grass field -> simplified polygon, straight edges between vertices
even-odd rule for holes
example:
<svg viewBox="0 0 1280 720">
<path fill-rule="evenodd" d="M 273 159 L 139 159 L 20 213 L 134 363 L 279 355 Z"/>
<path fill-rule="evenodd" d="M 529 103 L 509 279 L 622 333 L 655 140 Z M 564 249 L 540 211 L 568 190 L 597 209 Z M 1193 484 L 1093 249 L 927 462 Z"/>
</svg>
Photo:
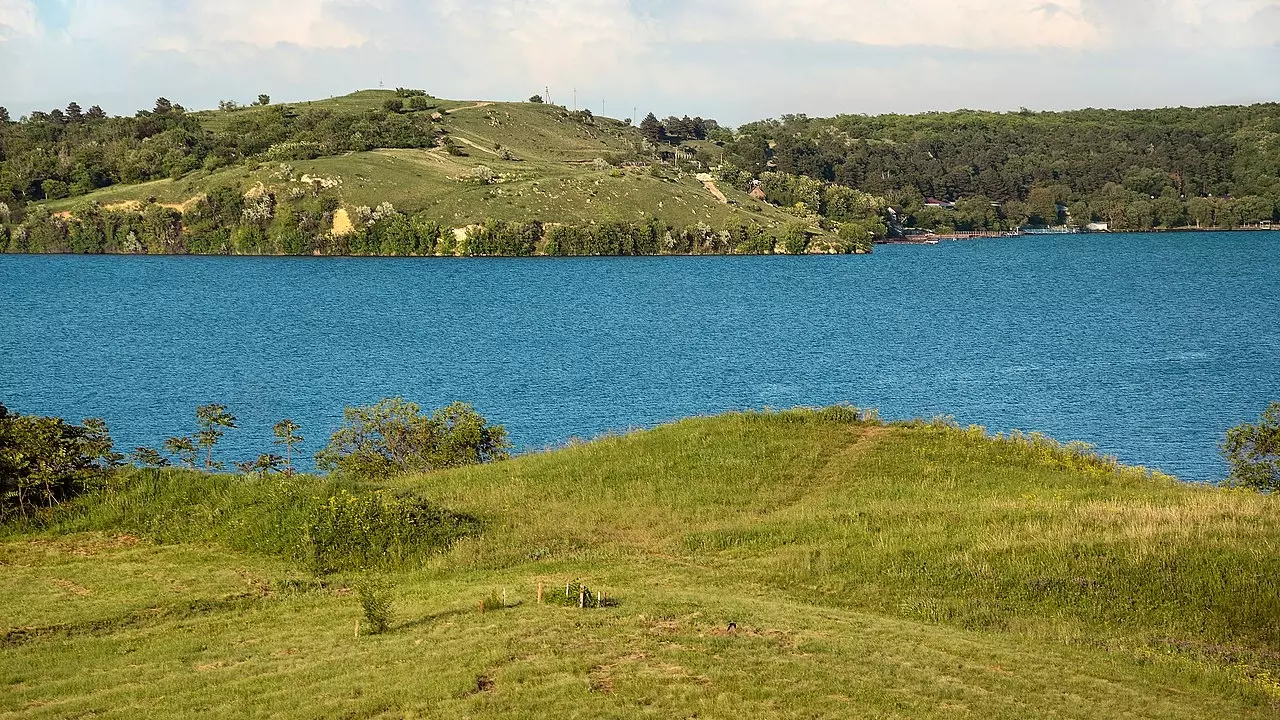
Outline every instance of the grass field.
<svg viewBox="0 0 1280 720">
<path fill-rule="evenodd" d="M 845 413 L 794 412 L 696 419 L 486 466 L 399 479 L 379 489 L 303 480 L 209 478 L 176 473 L 90 499 L 43 529 L 12 527 L 0 546 L 1 715 L 29 717 L 444 717 L 1280 718 L 1280 498 L 1182 484 L 1036 440 L 996 440 L 954 427 L 851 422 Z M 423 498 L 467 520 L 423 550 L 368 571 L 394 586 L 394 619 L 387 634 L 358 634 L 360 572 L 314 575 L 293 549 L 311 506 L 337 491 Z M 579 580 L 615 602 L 592 610 L 538 602 Z"/>
<path fill-rule="evenodd" d="M 636 152 L 641 137 L 634 128 L 603 116 L 585 124 L 574 119 L 563 108 L 551 105 L 432 100 L 444 115 L 440 125 L 466 155 L 452 156 L 442 149 L 418 150 L 385 149 L 287 163 L 293 170 L 292 181 L 278 163 L 230 167 L 211 173 L 199 170 L 179 179 L 105 188 L 88 196 L 44 203 L 52 212 L 68 211 L 84 201 L 112 205 L 128 202 L 182 203 L 215 186 L 229 184 L 246 187 L 261 183 L 284 199 L 292 189 L 306 189 L 299 179 L 305 174 L 343 180 L 337 192 L 344 207 L 375 207 L 385 201 L 408 213 L 425 212 L 440 224 L 464 227 L 487 219 L 582 224 L 611 220 L 640 221 L 653 216 L 677 228 L 704 223 L 719 229 L 739 220 L 776 228 L 795 218 L 740 191 L 721 186 L 728 203 L 716 197 L 693 175 L 669 166 L 656 176 L 643 169 L 600 166 L 597 159 L 626 157 Z M 395 92 L 371 90 L 328 100 L 293 105 L 301 110 L 309 107 L 336 111 L 377 110 Z M 198 114 L 206 129 L 222 131 L 233 113 L 208 111 Z M 470 181 L 480 165 L 496 174 L 490 185 Z M 264 112 L 263 107 L 237 110 L 234 116 Z M 711 155 L 714 145 L 701 142 L 701 149 Z"/>
</svg>

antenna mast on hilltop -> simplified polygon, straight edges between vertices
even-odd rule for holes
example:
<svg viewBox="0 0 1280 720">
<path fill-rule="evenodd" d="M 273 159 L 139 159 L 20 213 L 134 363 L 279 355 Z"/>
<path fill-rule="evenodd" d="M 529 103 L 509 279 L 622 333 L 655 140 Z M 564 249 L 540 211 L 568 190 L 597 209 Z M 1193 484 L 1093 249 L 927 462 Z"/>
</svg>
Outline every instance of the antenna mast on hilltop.
<svg viewBox="0 0 1280 720">
<path fill-rule="evenodd" d="M 574 110 L 576 113 L 577 109 L 577 91 L 575 87 L 573 90 L 573 104 Z"/>
<path fill-rule="evenodd" d="M 549 86 L 545 86 L 544 90 L 545 90 L 544 96 L 546 104 L 552 104 L 549 88 Z"/>
</svg>

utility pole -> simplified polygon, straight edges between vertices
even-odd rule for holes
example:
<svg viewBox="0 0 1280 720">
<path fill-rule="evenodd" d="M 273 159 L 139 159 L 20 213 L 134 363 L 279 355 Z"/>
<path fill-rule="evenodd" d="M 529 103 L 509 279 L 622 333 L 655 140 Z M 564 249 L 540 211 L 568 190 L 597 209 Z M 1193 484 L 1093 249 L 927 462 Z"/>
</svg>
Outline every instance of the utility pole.
<svg viewBox="0 0 1280 720">
<path fill-rule="evenodd" d="M 577 110 L 577 91 L 575 87 L 573 90 L 573 108 L 576 113 Z"/>
</svg>

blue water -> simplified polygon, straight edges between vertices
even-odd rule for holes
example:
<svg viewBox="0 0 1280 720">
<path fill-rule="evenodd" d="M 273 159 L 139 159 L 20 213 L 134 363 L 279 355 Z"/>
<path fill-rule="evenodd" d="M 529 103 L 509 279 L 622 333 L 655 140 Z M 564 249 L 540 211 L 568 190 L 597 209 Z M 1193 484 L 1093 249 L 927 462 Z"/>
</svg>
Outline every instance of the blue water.
<svg viewBox="0 0 1280 720">
<path fill-rule="evenodd" d="M 23 413 L 106 417 L 121 448 L 154 444 L 190 428 L 197 403 L 226 402 L 242 422 L 224 441 L 224 459 L 244 459 L 270 449 L 270 425 L 287 416 L 300 422 L 313 452 L 340 421 L 342 407 L 398 394 L 431 407 L 461 398 L 508 427 L 518 447 L 535 448 L 687 416 L 736 409 L 850 402 L 895 418 L 946 414 L 996 430 L 1023 429 L 1090 442 L 1128 462 L 1160 468 L 1191 480 L 1213 480 L 1226 474 L 1215 447 L 1228 427 L 1257 417 L 1269 400 L 1280 399 L 1280 233 L 1042 236 L 880 248 L 871 257 L 742 257 L 594 259 L 365 259 L 0 256 L 0 401 Z"/>
</svg>

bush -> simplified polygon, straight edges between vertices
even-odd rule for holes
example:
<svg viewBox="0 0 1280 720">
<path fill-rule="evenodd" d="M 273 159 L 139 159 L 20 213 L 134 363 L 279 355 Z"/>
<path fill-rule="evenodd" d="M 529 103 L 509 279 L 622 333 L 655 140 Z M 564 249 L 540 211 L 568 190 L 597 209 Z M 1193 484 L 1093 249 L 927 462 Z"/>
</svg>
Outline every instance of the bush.
<svg viewBox="0 0 1280 720">
<path fill-rule="evenodd" d="M 122 457 L 113 452 L 113 444 L 106 425 L 101 419 L 87 419 L 83 426 L 70 425 L 60 418 L 12 414 L 0 403 L 0 517 L 14 512 L 26 516 L 34 510 L 52 507 L 105 484 L 109 469 L 121 463 Z"/>
<path fill-rule="evenodd" d="M 501 425 L 491 425 L 468 404 L 456 402 L 427 416 L 422 415 L 419 405 L 392 397 L 373 406 L 348 408 L 344 412 L 344 425 L 332 437 L 327 447 L 316 455 L 317 463 L 322 469 L 356 477 L 368 478 L 478 464 L 507 458 L 509 447 L 506 430 Z"/>
<path fill-rule="evenodd" d="M 389 629 L 392 617 L 393 593 L 394 587 L 386 581 L 378 578 L 364 578 L 356 587 L 358 598 L 362 608 L 368 634 L 381 634 Z"/>
<path fill-rule="evenodd" d="M 1280 402 L 1272 402 L 1262 415 L 1259 424 L 1243 424 L 1228 431 L 1221 450 L 1231 467 L 1229 482 L 1234 485 L 1266 492 L 1280 492 Z"/>
</svg>

